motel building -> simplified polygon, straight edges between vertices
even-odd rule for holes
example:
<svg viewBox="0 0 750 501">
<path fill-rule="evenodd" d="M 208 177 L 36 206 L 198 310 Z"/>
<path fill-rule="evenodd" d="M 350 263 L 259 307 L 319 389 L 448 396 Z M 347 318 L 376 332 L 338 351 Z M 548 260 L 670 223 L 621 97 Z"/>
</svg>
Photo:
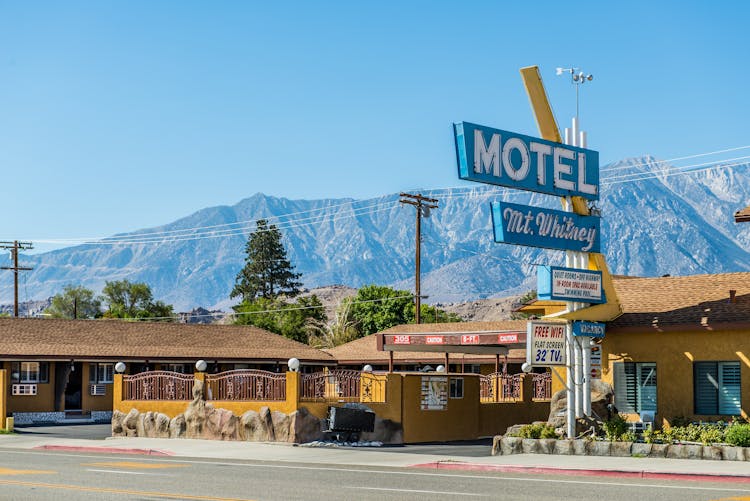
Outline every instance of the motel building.
<svg viewBox="0 0 750 501">
<path fill-rule="evenodd" d="M 526 321 L 445 323 L 397 326 L 329 350 L 319 350 L 250 326 L 130 322 L 111 320 L 69 320 L 0 318 L 0 335 L 4 341 L 0 355 L 1 412 L 19 424 L 85 419 L 107 423 L 113 410 L 114 382 L 131 375 L 168 373 L 192 379 L 196 362 L 206 360 L 205 376 L 256 370 L 289 378 L 287 363 L 291 357 L 300 360 L 299 395 L 293 403 L 322 418 L 329 407 L 357 401 L 402 427 L 404 443 L 468 439 L 503 433 L 507 426 L 548 419 L 550 396 L 563 389 L 564 369 L 557 369 L 560 379 L 543 367 L 526 374 L 520 368 L 526 357 Z M 601 366 L 591 374 L 614 386 L 616 408 L 634 422 L 651 413 L 660 427 L 679 419 L 707 421 L 747 418 L 750 395 L 750 273 L 723 274 L 649 278 L 612 277 L 619 311 L 606 325 L 606 334 L 593 349 L 601 353 Z M 540 316 L 563 311 L 565 303 L 540 300 L 520 308 L 527 313 Z M 120 403 L 120 410 L 127 413 L 132 406 L 148 409 L 166 408 L 152 397 L 142 395 Z M 365 395 L 365 373 L 371 371 L 380 386 L 378 395 Z M 348 380 L 355 381 L 351 394 L 341 391 Z M 123 377 L 115 372 L 116 362 L 125 362 Z M 234 402 L 237 411 L 250 403 Z M 191 395 L 177 396 L 187 404 Z M 306 386 L 307 379 L 323 386 Z"/>
<path fill-rule="evenodd" d="M 295 357 L 300 361 L 304 370 L 317 370 L 335 365 L 335 360 L 329 354 L 264 330 L 250 326 L 138 322 L 115 320 L 77 320 L 22 318 L 0 318 L 0 379 L 0 386 L 5 392 L 0 397 L 0 409 L 5 409 L 3 417 L 14 417 L 15 424 L 63 422 L 73 419 L 95 422 L 109 422 L 113 408 L 113 386 L 116 363 L 125 363 L 125 374 L 166 371 L 192 375 L 197 360 L 207 361 L 206 372 L 215 373 L 233 370 L 256 369 L 274 373 L 285 373 L 288 359 Z"/>
<path fill-rule="evenodd" d="M 591 375 L 613 385 L 617 410 L 634 422 L 654 414 L 657 426 L 669 425 L 673 420 L 707 421 L 728 420 L 733 418 L 748 419 L 750 411 L 750 272 L 650 278 L 612 277 L 620 312 L 606 322 L 606 334 L 597 347 L 601 354 L 601 371 Z M 520 309 L 539 316 L 564 311 L 565 303 L 539 300 Z M 559 378 L 552 378 L 553 392 L 564 389 Z"/>
</svg>

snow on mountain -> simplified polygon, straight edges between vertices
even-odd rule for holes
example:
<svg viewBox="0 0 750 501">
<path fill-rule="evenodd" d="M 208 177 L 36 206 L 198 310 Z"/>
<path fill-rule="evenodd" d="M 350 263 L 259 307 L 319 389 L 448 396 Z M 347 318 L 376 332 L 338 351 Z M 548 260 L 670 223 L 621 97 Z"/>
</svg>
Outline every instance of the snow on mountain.
<svg viewBox="0 0 750 501">
<path fill-rule="evenodd" d="M 244 258 L 244 244 L 256 218 L 269 218 L 281 229 L 290 259 L 308 288 L 340 283 L 352 287 L 375 283 L 413 290 L 415 208 L 399 204 L 396 194 L 368 200 L 341 199 L 293 200 L 257 194 L 232 206 L 209 207 L 164 226 L 118 235 L 136 243 L 81 245 L 23 258 L 35 270 L 25 273 L 21 299 L 44 299 L 60 291 L 65 284 L 81 284 L 99 292 L 106 280 L 126 279 L 150 283 L 156 297 L 174 304 L 177 310 L 231 305 L 228 296 Z M 678 169 L 644 156 L 603 167 L 601 198 L 603 245 L 613 273 L 650 276 L 750 270 L 750 224 L 734 224 L 733 213 L 750 202 L 750 172 L 749 165 L 677 175 Z M 535 287 L 535 265 L 563 263 L 563 252 L 497 244 L 492 241 L 490 201 L 503 199 L 517 203 L 559 208 L 557 198 L 476 184 L 472 187 L 422 191 L 424 195 L 439 199 L 439 207 L 422 225 L 422 294 L 429 296 L 428 302 L 453 302 L 523 293 Z M 12 296 L 12 281 L 5 279 L 0 289 L 0 295 L 7 303 Z"/>
</svg>

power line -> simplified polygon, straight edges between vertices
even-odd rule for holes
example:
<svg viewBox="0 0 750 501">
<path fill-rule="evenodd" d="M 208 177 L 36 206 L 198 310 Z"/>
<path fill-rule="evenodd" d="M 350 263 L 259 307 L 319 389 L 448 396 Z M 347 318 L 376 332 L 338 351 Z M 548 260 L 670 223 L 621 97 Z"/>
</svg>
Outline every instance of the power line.
<svg viewBox="0 0 750 501">
<path fill-rule="evenodd" d="M 750 149 L 750 144 L 745 146 L 736 147 L 710 152 L 702 153 L 669 159 L 660 161 L 665 163 L 669 162 L 674 162 L 682 160 L 695 158 L 714 155 L 724 153 L 746 149 Z M 602 172 L 624 168 L 637 167 L 649 165 L 653 162 L 643 162 L 641 163 L 624 165 L 615 167 L 615 166 L 599 170 Z"/>
<path fill-rule="evenodd" d="M 34 239 L 34 241 L 51 244 L 128 245 L 150 244 L 154 243 L 158 244 L 246 235 L 250 230 L 250 224 L 256 223 L 250 220 L 209 226 L 119 236 L 60 239 Z M 365 205 L 355 207 L 356 201 L 351 201 L 265 218 L 281 221 L 277 228 L 281 230 L 298 228 L 320 223 L 327 220 L 331 222 L 386 211 L 396 206 L 396 201 L 384 201 L 383 196 L 362 201 Z M 706 162 L 687 166 L 673 167 L 667 166 L 657 170 L 607 176 L 600 178 L 601 185 L 609 185 L 654 178 L 663 172 L 665 177 L 683 174 L 745 165 L 744 161 L 725 165 L 714 162 Z M 447 200 L 475 196 L 487 197 L 493 195 L 522 196 L 526 193 L 506 188 L 487 189 L 456 187 L 430 190 L 425 192 L 429 194 L 449 193 L 443 197 Z M 350 214 L 326 214 L 322 211 L 347 205 L 352 206 Z M 717 153 L 745 149 L 750 145 L 688 156 L 677 159 L 693 158 Z M 750 159 L 750 155 L 723 160 L 724 162 L 746 159 Z M 292 215 L 312 214 L 307 217 L 291 219 Z M 623 167 L 633 167 L 637 165 L 650 165 L 650 163 L 628 165 Z M 709 164 L 709 168 L 699 168 Z"/>
</svg>

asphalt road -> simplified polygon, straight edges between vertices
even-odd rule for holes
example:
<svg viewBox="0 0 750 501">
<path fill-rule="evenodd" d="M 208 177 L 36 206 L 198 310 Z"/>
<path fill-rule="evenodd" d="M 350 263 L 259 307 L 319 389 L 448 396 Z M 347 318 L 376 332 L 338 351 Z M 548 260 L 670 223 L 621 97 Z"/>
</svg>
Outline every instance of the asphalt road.
<svg viewBox="0 0 750 501">
<path fill-rule="evenodd" d="M 294 500 L 339 500 L 376 501 L 413 499 L 448 500 L 459 499 L 597 501 L 630 501 L 634 499 L 668 501 L 713 500 L 750 500 L 750 484 L 690 482 L 682 483 L 633 479 L 441 471 L 401 468 L 368 467 L 275 462 L 239 461 L 50 452 L 29 450 L 1 449 L 0 454 L 0 500 L 58 500 L 64 498 L 76 500 L 156 500 L 160 499 L 285 501 Z"/>
<path fill-rule="evenodd" d="M 38 435 L 45 438 L 68 438 L 75 439 L 104 440 L 111 435 L 111 424 L 86 424 L 66 424 L 43 426 L 15 426 L 14 431 L 19 434 L 26 435 Z"/>
</svg>

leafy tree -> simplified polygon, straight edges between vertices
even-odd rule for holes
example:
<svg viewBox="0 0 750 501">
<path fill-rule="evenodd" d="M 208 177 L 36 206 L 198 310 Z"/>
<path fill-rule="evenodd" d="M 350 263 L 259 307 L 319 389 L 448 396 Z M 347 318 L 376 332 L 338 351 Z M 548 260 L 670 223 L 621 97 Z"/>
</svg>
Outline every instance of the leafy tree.
<svg viewBox="0 0 750 501">
<path fill-rule="evenodd" d="M 86 319 L 96 318 L 102 316 L 101 307 L 101 301 L 95 296 L 93 291 L 82 286 L 65 285 L 62 293 L 59 293 L 52 297 L 51 304 L 44 312 L 54 318 L 66 318 L 71 319 L 75 318 Z"/>
<path fill-rule="evenodd" d="M 349 308 L 350 320 L 358 325 L 361 336 L 366 336 L 397 325 L 413 322 L 414 318 L 414 311 L 413 296 L 409 291 L 397 290 L 385 286 L 369 285 L 360 288 L 354 297 L 343 300 L 352 302 Z"/>
<path fill-rule="evenodd" d="M 522 306 L 531 303 L 537 299 L 537 290 L 530 290 L 523 295 L 518 299 L 518 303 Z M 515 312 L 510 315 L 513 320 L 522 320 L 526 319 L 535 318 L 536 315 L 524 312 Z"/>
<path fill-rule="evenodd" d="M 447 312 L 434 306 L 421 304 L 420 312 L 421 319 L 421 323 L 445 323 L 462 322 L 463 320 L 459 316 L 452 312 Z"/>
<path fill-rule="evenodd" d="M 107 318 L 140 319 L 151 318 L 166 321 L 173 321 L 173 307 L 161 301 L 154 301 L 151 289 L 146 283 L 138 282 L 132 283 L 126 279 L 119 281 L 107 281 L 102 291 L 102 299 L 107 303 L 108 307 L 103 316 Z"/>
<path fill-rule="evenodd" d="M 286 251 L 281 240 L 281 233 L 274 224 L 269 226 L 266 219 L 259 219 L 256 223 L 256 230 L 250 235 L 245 248 L 246 255 L 244 267 L 237 275 L 235 285 L 230 295 L 231 299 L 240 295 L 243 302 L 249 302 L 258 298 L 273 299 L 283 294 L 288 297 L 294 297 L 300 293 L 299 287 L 303 284 L 297 281 L 302 274 L 293 272 L 294 268 L 287 258 Z"/>
<path fill-rule="evenodd" d="M 322 304 L 316 295 L 299 298 L 296 302 L 287 302 L 279 298 L 274 299 L 266 298 L 258 298 L 253 301 L 243 302 L 233 308 L 238 314 L 235 319 L 235 324 L 252 325 L 279 334 L 287 338 L 304 343 L 308 343 L 308 335 L 311 329 L 308 325 L 312 322 L 325 322 L 326 318 L 325 311 Z"/>
<path fill-rule="evenodd" d="M 386 286 L 369 285 L 359 289 L 355 297 L 344 300 L 351 302 L 348 319 L 356 324 L 361 336 L 366 336 L 400 324 L 415 323 L 415 308 L 413 294 L 407 291 L 394 289 Z M 448 313 L 436 307 L 422 304 L 420 309 L 422 323 L 451 322 L 457 322 L 461 321 L 460 317 L 452 313 Z"/>
</svg>

